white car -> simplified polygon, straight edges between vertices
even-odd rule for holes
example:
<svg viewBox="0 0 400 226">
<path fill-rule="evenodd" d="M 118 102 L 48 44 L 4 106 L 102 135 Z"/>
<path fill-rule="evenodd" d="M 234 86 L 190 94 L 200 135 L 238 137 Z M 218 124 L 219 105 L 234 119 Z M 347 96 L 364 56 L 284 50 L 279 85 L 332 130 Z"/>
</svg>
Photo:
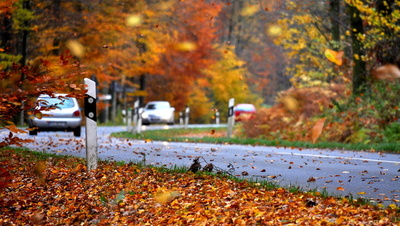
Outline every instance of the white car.
<svg viewBox="0 0 400 226">
<path fill-rule="evenodd" d="M 169 102 L 167 101 L 151 101 L 146 104 L 143 111 L 142 115 L 142 124 L 145 125 L 156 124 L 160 124 L 165 123 L 169 125 L 173 125 L 174 123 L 174 114 L 175 108 L 171 107 Z"/>
<path fill-rule="evenodd" d="M 47 95 L 41 95 L 36 99 L 37 107 L 32 114 L 28 117 L 28 123 L 30 128 L 29 135 L 37 135 L 38 131 L 72 131 L 76 137 L 81 136 L 81 124 L 82 120 L 81 111 L 77 99 L 72 97 L 67 97 L 66 98 L 67 94 L 55 94 L 55 96 L 51 97 Z"/>
</svg>

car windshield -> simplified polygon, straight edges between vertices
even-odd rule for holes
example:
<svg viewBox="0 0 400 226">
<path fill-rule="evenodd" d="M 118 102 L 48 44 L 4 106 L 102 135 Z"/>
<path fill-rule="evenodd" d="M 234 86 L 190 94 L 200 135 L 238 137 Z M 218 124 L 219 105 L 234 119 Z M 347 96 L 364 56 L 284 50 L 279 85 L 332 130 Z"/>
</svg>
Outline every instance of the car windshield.
<svg viewBox="0 0 400 226">
<path fill-rule="evenodd" d="M 60 98 L 42 97 L 44 98 L 40 98 L 39 105 L 42 107 L 56 107 L 62 109 L 66 108 L 70 108 L 74 107 L 74 103 L 72 99 L 67 97 Z"/>
<path fill-rule="evenodd" d="M 236 108 L 236 110 L 247 111 L 253 111 L 254 109 L 252 105 L 238 105 Z"/>
<path fill-rule="evenodd" d="M 155 104 L 149 104 L 147 107 L 147 109 L 164 109 L 169 108 L 169 107 L 168 103 L 159 103 Z"/>
</svg>

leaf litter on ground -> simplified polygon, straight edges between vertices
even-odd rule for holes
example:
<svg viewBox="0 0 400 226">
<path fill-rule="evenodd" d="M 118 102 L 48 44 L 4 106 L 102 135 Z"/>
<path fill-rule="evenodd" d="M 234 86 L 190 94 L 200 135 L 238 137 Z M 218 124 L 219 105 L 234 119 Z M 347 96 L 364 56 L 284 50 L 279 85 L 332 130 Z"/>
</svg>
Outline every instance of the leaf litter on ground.
<svg viewBox="0 0 400 226">
<path fill-rule="evenodd" d="M 256 186 L 246 181 L 240 181 L 224 176 L 217 176 L 204 173 L 182 173 L 150 167 L 139 166 L 132 163 L 126 164 L 118 164 L 114 162 L 100 162 L 97 170 L 87 173 L 84 159 L 69 157 L 60 157 L 40 158 L 32 152 L 7 148 L 0 150 L 0 177 L 0 225 L 152 225 L 348 225 L 399 225 L 399 208 L 395 206 L 381 207 L 360 204 L 356 205 L 346 198 L 322 197 L 300 192 L 292 193 L 283 188 L 269 189 Z"/>
</svg>

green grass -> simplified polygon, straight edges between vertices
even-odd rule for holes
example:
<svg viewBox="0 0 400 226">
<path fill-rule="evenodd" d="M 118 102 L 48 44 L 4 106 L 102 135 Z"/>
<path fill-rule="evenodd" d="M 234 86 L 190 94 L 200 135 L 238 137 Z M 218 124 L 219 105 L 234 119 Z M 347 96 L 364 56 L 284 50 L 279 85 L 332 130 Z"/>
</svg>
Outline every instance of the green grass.
<svg viewBox="0 0 400 226">
<path fill-rule="evenodd" d="M 327 142 L 318 142 L 314 144 L 309 142 L 295 142 L 280 140 L 276 140 L 256 139 L 241 137 L 216 137 L 210 132 L 214 129 L 216 133 L 221 132 L 226 134 L 226 128 L 189 128 L 187 129 L 179 129 L 157 130 L 150 130 L 144 131 L 140 134 L 133 134 L 126 132 L 113 133 L 112 136 L 116 137 L 132 139 L 165 141 L 186 142 L 218 143 L 221 144 L 237 144 L 261 146 L 293 147 L 297 148 L 318 149 L 344 150 L 365 151 L 376 151 L 383 152 L 400 153 L 400 143 L 389 143 L 367 144 L 360 143 L 354 144 Z M 188 135 L 204 133 L 209 135 L 200 138 L 198 137 L 192 137 Z"/>
</svg>

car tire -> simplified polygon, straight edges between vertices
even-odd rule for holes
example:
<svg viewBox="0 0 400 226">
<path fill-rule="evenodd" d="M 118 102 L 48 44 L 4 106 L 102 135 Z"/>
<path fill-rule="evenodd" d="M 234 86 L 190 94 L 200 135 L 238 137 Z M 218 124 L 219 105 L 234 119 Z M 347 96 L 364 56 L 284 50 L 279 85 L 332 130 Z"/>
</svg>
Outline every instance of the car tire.
<svg viewBox="0 0 400 226">
<path fill-rule="evenodd" d="M 74 136 L 79 137 L 81 136 L 81 127 L 78 127 L 73 130 Z"/>
<path fill-rule="evenodd" d="M 29 135 L 37 135 L 38 131 L 37 129 L 31 129 L 33 130 L 29 130 Z"/>
</svg>

